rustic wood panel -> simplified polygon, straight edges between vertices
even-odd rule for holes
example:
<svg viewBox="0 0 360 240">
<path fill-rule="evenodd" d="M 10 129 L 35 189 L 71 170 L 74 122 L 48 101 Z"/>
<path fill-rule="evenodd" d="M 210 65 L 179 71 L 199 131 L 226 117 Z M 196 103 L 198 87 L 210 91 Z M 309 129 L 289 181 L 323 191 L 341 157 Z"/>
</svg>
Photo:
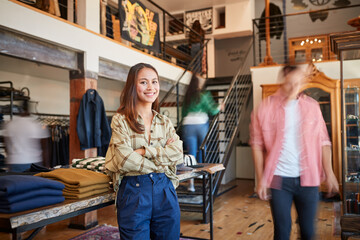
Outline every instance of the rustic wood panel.
<svg viewBox="0 0 360 240">
<path fill-rule="evenodd" d="M 72 70 L 77 69 L 77 52 L 46 42 L 23 35 L 18 34 L 10 31 L 5 30 L 0 28 L 0 54 L 11 56 L 31 61 L 45 64 Z"/>
</svg>

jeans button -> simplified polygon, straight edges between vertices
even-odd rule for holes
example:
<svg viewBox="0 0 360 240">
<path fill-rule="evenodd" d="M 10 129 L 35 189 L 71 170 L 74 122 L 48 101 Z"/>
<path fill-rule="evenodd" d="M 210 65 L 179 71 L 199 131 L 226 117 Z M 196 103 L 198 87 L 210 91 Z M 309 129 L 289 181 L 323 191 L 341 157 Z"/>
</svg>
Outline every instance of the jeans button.
<svg viewBox="0 0 360 240">
<path fill-rule="evenodd" d="M 136 183 L 136 187 L 139 187 L 141 185 L 138 183 Z"/>
<path fill-rule="evenodd" d="M 153 174 L 150 174 L 150 177 L 153 177 Z"/>
</svg>

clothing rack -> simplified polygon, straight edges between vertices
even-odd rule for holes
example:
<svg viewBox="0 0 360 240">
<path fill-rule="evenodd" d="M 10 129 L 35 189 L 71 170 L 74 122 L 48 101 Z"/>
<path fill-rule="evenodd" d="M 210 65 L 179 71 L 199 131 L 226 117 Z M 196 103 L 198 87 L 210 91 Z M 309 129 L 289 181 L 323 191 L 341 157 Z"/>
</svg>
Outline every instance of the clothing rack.
<svg viewBox="0 0 360 240">
<path fill-rule="evenodd" d="M 33 113 L 33 115 L 37 116 L 37 118 L 42 124 L 50 126 L 60 125 L 61 126 L 69 126 L 70 117 L 69 115 L 57 114 L 53 114 L 37 113 Z"/>
<path fill-rule="evenodd" d="M 68 165 L 69 161 L 69 127 L 70 117 L 69 115 L 59 114 L 37 113 L 32 113 L 33 116 L 37 116 L 37 119 L 40 123 L 48 128 L 50 132 L 50 137 L 47 141 L 42 143 L 44 145 L 43 149 L 47 149 L 43 152 L 44 162 L 47 167 L 53 167 L 59 165 Z"/>
</svg>

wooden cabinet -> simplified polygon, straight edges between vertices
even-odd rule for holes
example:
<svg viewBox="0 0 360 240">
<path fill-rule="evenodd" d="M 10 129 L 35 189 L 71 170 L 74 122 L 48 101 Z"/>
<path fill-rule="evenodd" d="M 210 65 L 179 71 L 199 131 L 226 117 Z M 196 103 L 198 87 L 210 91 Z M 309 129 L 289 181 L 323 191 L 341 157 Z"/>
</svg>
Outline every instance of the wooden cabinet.
<svg viewBox="0 0 360 240">
<path fill-rule="evenodd" d="M 335 175 L 340 184 L 342 180 L 341 155 L 341 136 L 340 105 L 340 81 L 331 79 L 326 76 L 321 72 L 315 69 L 305 85 L 302 90 L 309 95 L 319 102 L 322 113 L 327 126 L 328 131 L 332 142 L 332 163 Z M 262 97 L 264 98 L 273 94 L 280 88 L 281 84 L 265 84 L 261 85 L 262 89 Z"/>
<path fill-rule="evenodd" d="M 329 42 L 329 35 L 317 35 L 315 36 L 310 36 L 293 38 L 289 38 L 289 59 L 291 64 L 310 62 L 317 62 L 325 60 L 335 59 L 335 55 L 330 51 Z"/>
</svg>

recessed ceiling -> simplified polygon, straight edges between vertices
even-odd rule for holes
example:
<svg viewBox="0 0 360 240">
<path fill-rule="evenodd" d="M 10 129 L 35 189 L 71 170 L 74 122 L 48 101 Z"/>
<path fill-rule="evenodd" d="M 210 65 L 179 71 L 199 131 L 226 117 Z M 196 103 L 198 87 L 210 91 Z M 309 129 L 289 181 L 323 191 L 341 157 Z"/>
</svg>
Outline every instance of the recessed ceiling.
<svg viewBox="0 0 360 240">
<path fill-rule="evenodd" d="M 163 8 L 167 11 L 171 13 L 172 12 L 186 11 L 200 9 L 211 7 L 217 5 L 223 5 L 228 3 L 232 3 L 244 1 L 245 0 L 153 0 L 154 2 Z"/>
</svg>

